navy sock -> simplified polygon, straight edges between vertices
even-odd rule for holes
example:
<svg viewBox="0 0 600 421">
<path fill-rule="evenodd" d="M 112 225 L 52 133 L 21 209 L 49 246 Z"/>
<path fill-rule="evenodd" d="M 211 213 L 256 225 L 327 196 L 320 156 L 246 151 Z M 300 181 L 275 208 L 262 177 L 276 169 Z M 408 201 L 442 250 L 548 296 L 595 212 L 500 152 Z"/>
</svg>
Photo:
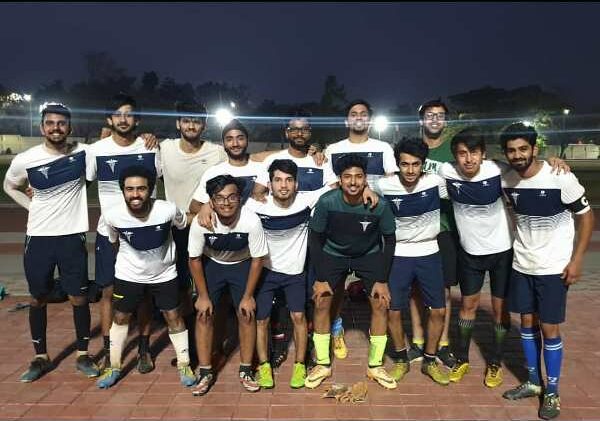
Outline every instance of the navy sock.
<svg viewBox="0 0 600 421">
<path fill-rule="evenodd" d="M 29 321 L 32 340 L 36 354 L 47 354 L 46 341 L 47 313 L 47 305 L 41 306 L 29 306 Z"/>
<path fill-rule="evenodd" d="M 560 375 L 561 366 L 563 354 L 563 344 L 560 336 L 555 338 L 545 338 L 544 341 L 544 350 L 543 350 L 545 366 L 547 375 L 547 385 L 545 393 L 548 394 L 554 394 L 558 395 L 558 386 Z"/>
<path fill-rule="evenodd" d="M 526 362 L 526 364 L 529 374 L 529 381 L 536 385 L 541 385 L 540 367 L 541 355 L 541 339 L 540 332 L 538 327 L 530 328 L 521 327 L 521 340 Z"/>
</svg>

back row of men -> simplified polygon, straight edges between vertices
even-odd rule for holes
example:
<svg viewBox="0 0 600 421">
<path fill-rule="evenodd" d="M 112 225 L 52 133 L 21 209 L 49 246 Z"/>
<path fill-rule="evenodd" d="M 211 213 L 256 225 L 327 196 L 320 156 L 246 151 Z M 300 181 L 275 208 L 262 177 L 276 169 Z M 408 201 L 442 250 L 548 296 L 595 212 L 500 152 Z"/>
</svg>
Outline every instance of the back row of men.
<svg viewBox="0 0 600 421">
<path fill-rule="evenodd" d="M 18 203 L 29 210 L 24 260 L 25 272 L 31 295 L 30 328 L 36 355 L 20 381 L 33 382 L 53 367 L 46 351 L 46 304 L 56 265 L 73 307 L 77 344 L 77 368 L 88 377 L 99 376 L 97 387 L 108 388 L 120 379 L 122 354 L 132 313 L 136 312 L 140 332 L 138 370 L 143 373 L 154 369 L 149 350 L 151 299 L 163 313 L 175 351 L 180 381 L 197 395 L 206 394 L 216 379 L 211 363 L 215 310 L 225 289 L 230 293 L 238 317 L 240 342 L 240 382 L 249 392 L 274 386 L 268 351 L 268 333 L 274 293 L 283 289 L 294 327 L 295 359 L 290 386 L 314 388 L 331 375 L 330 346 L 338 359 L 348 354 L 339 317 L 346 276 L 353 271 L 365 283 L 372 311 L 367 376 L 390 390 L 408 373 L 412 361 L 423 360 L 422 372 L 441 385 L 457 382 L 469 371 L 469 346 L 485 274 L 489 271 L 492 297 L 494 347 L 487 364 L 484 383 L 493 388 L 502 384 L 503 343 L 511 324 L 507 308 L 521 315 L 521 337 L 530 379 L 502 395 L 509 400 L 544 395 L 539 416 L 550 419 L 560 412 L 558 389 L 563 348 L 558 325 L 564 321 L 568 285 L 578 280 L 594 221 L 582 187 L 559 159 L 562 175 L 545 162 L 537 160 L 536 130 L 518 122 L 507 127 L 499 138 L 509 165 L 485 159 L 485 140 L 476 127 L 464 129 L 449 142 L 442 141 L 448 109 L 440 100 L 430 101 L 418 109 L 424 139 L 409 139 L 392 146 L 368 136 L 372 109 L 364 99 L 350 103 L 345 111 L 349 137 L 328 147 L 323 155 L 309 156 L 311 129 L 308 115 L 292 116 L 285 131 L 290 148 L 279 152 L 248 155 L 248 130 L 236 119 L 222 129 L 223 147 L 200 138 L 206 126 L 206 110 L 199 105 L 179 104 L 176 123 L 182 138 L 163 140 L 158 148 L 135 134 L 141 116 L 134 98 L 117 94 L 106 115 L 112 134 L 89 146 L 70 142 L 71 111 L 62 104 L 48 104 L 42 111 L 41 129 L 45 142 L 16 156 L 6 175 L 3 188 Z M 88 225 L 86 183 L 97 179 L 101 213 L 97 228 L 95 281 L 102 289 L 100 309 L 105 355 L 101 370 L 87 353 L 90 329 L 86 240 Z M 449 351 L 450 287 L 459 283 L 462 295 L 456 357 Z M 306 372 L 307 316 L 313 318 L 315 365 Z M 413 336 L 410 346 L 406 344 L 401 315 L 410 306 Z M 389 372 L 382 366 L 388 331 L 393 341 L 390 354 L 395 364 Z M 154 199 L 156 178 L 163 176 L 167 201 Z M 195 345 L 198 361 L 197 374 L 190 368 L 190 351 Z M 542 338 L 547 381 L 544 387 L 540 370 Z M 574 248 L 573 213 L 579 221 L 579 234 Z M 430 311 L 425 330 L 420 315 L 423 306 Z M 257 377 L 252 367 L 255 348 L 259 362 Z M 31 198 L 21 190 L 28 183 L 34 191 Z M 339 316 L 331 323 L 331 311 Z"/>
</svg>

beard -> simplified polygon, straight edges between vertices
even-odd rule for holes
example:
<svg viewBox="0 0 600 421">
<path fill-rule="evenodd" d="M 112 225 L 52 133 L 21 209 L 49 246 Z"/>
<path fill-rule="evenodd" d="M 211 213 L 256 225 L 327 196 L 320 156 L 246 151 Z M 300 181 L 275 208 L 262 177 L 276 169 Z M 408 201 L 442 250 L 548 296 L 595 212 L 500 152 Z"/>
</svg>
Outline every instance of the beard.
<svg viewBox="0 0 600 421">
<path fill-rule="evenodd" d="M 427 126 L 422 126 L 424 135 L 428 138 L 431 139 L 436 139 L 440 138 L 444 130 L 443 128 L 441 129 L 437 132 L 433 132 L 428 129 Z"/>
<path fill-rule="evenodd" d="M 525 159 L 519 160 L 511 160 L 510 163 L 511 168 L 512 168 L 517 171 L 520 172 L 526 171 L 532 164 L 534 160 L 534 156 L 533 155 Z"/>
</svg>

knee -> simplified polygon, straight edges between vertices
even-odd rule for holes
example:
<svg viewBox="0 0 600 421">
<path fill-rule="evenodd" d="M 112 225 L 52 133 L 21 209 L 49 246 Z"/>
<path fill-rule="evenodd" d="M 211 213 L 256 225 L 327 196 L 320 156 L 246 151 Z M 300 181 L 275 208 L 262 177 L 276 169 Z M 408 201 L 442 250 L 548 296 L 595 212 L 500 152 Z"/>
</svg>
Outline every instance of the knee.
<svg viewBox="0 0 600 421">
<path fill-rule="evenodd" d="M 126 313 L 118 312 L 118 311 L 114 313 L 113 322 L 118 325 L 127 325 L 129 322 L 130 318 L 130 314 Z"/>
<path fill-rule="evenodd" d="M 430 313 L 430 317 L 436 321 L 441 320 L 443 321 L 444 318 L 446 313 L 446 309 L 444 308 L 440 308 L 438 309 L 431 309 Z"/>
<path fill-rule="evenodd" d="M 294 325 L 302 325 L 306 323 L 306 320 L 305 313 L 301 312 L 291 312 L 291 318 Z"/>
<path fill-rule="evenodd" d="M 38 308 L 39 307 L 44 307 L 47 303 L 47 298 L 45 297 L 40 297 L 34 298 L 36 297 L 31 297 L 30 302 L 30 306 Z"/>
</svg>

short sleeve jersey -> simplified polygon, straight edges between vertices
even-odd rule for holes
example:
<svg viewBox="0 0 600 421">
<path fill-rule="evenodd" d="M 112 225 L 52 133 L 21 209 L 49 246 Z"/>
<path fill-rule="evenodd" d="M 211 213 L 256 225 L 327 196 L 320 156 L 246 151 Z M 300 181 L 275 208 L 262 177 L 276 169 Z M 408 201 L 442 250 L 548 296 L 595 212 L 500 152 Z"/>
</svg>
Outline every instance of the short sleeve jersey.
<svg viewBox="0 0 600 421">
<path fill-rule="evenodd" d="M 242 193 L 242 202 L 246 201 L 253 191 L 254 183 L 258 175 L 262 170 L 262 163 L 257 162 L 249 159 L 246 165 L 242 166 L 236 166 L 232 165 L 228 162 L 223 162 L 210 168 L 204 173 L 196 190 L 193 195 L 193 199 L 201 203 L 208 203 L 209 199 L 210 199 L 206 190 L 206 185 L 207 181 L 220 175 L 230 175 L 234 177 L 242 179 L 244 182 L 244 189 Z"/>
</svg>

